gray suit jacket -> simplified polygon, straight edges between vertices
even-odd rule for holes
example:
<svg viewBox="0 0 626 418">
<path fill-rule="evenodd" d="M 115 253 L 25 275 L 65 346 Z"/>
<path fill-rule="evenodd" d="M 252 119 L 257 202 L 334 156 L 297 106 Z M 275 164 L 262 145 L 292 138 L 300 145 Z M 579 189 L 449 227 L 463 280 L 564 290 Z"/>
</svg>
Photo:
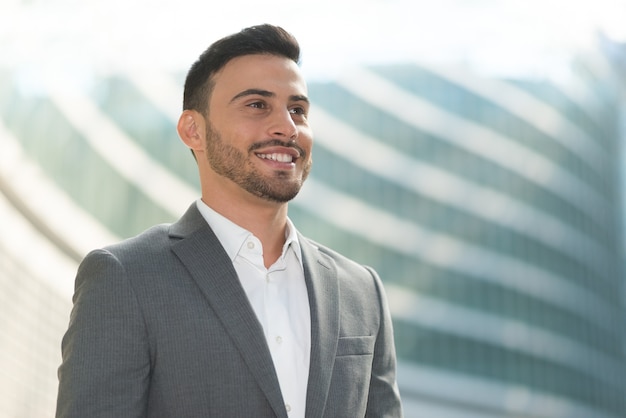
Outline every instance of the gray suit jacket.
<svg viewBox="0 0 626 418">
<path fill-rule="evenodd" d="M 194 203 L 183 217 L 174 224 L 154 227 L 136 237 L 107 248 L 91 252 L 82 262 L 77 273 L 70 324 L 62 345 L 63 360 L 59 370 L 57 417 L 155 417 L 288 417 L 262 328 L 240 283 L 230 260 Z M 396 361 L 390 317 L 382 285 L 376 273 L 300 236 L 305 274 L 311 309 L 311 359 L 305 417 L 400 417 L 402 413 L 395 378 Z"/>
</svg>

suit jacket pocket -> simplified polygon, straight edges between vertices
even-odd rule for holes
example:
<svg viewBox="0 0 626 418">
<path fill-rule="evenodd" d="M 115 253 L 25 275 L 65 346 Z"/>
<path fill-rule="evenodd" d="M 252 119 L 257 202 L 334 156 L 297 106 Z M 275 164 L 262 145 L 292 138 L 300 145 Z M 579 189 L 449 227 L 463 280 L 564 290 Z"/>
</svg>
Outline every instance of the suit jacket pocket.
<svg viewBox="0 0 626 418">
<path fill-rule="evenodd" d="M 373 336 L 357 336 L 353 337 L 339 337 L 336 356 L 338 357 L 343 356 L 372 355 L 374 351 L 375 337 Z"/>
<path fill-rule="evenodd" d="M 372 366 L 374 349 L 376 338 L 372 336 L 339 337 L 332 375 L 331 384 L 328 394 L 328 398 L 324 415 L 326 417 L 364 417 L 366 412 Z"/>
</svg>

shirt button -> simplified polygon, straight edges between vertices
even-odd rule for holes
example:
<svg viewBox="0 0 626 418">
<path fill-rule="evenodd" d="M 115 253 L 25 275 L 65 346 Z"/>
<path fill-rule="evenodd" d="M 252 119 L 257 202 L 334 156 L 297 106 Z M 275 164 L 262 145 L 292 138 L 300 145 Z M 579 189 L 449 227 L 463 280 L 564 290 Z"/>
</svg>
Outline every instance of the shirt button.
<svg viewBox="0 0 626 418">
<path fill-rule="evenodd" d="M 249 241 L 248 243 L 247 241 L 247 245 L 248 249 L 254 249 L 255 245 L 253 242 Z"/>
<path fill-rule="evenodd" d="M 283 340 L 281 336 L 277 336 L 276 339 L 275 339 L 278 344 L 282 344 Z"/>
<path fill-rule="evenodd" d="M 291 410 L 291 406 L 289 404 L 285 404 L 286 411 L 289 413 Z"/>
</svg>

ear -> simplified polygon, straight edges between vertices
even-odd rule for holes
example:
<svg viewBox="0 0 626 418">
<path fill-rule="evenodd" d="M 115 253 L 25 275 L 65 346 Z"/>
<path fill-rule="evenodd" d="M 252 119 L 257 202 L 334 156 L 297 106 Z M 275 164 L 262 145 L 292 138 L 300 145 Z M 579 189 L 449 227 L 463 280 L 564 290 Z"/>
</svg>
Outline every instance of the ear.
<svg viewBox="0 0 626 418">
<path fill-rule="evenodd" d="M 203 116 L 199 112 L 192 110 L 184 110 L 180 117 L 177 126 L 177 131 L 183 143 L 195 153 L 204 151 L 205 147 L 205 121 Z"/>
</svg>

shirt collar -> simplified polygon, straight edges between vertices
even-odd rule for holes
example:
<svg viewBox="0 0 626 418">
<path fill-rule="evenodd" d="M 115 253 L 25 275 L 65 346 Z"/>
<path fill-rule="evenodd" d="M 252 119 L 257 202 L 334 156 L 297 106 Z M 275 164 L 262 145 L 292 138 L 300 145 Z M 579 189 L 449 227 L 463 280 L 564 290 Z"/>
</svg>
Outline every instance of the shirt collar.
<svg viewBox="0 0 626 418">
<path fill-rule="evenodd" d="M 249 237 L 254 235 L 252 233 L 236 224 L 214 210 L 204 203 L 201 199 L 197 199 L 196 205 L 202 216 L 210 226 L 231 260 L 234 261 L 241 248 Z M 287 226 L 285 234 L 285 242 L 281 256 L 283 258 L 289 249 L 293 250 L 300 264 L 302 265 L 301 247 L 299 243 L 297 231 L 292 221 L 287 217 Z"/>
</svg>

